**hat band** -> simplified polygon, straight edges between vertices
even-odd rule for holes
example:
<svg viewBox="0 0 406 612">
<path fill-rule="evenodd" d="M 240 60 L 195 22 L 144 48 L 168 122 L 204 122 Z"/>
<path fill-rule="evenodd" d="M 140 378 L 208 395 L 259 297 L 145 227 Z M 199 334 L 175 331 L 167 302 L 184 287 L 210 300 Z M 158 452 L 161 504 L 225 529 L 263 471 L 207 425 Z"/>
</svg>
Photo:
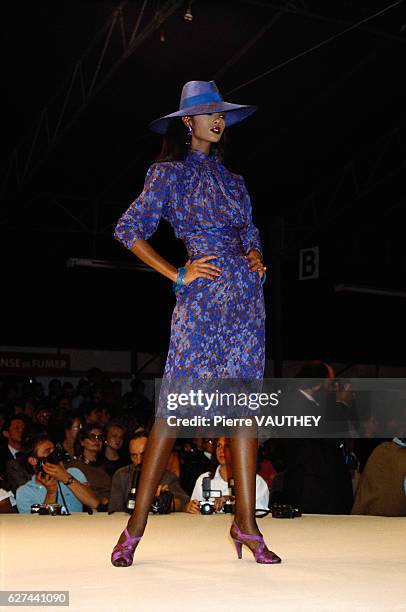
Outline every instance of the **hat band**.
<svg viewBox="0 0 406 612">
<path fill-rule="evenodd" d="M 223 102 L 223 101 L 220 95 L 214 92 L 210 92 L 212 93 L 208 93 L 189 97 L 181 101 L 180 110 L 186 109 L 199 104 L 203 104 L 209 102 Z"/>
</svg>

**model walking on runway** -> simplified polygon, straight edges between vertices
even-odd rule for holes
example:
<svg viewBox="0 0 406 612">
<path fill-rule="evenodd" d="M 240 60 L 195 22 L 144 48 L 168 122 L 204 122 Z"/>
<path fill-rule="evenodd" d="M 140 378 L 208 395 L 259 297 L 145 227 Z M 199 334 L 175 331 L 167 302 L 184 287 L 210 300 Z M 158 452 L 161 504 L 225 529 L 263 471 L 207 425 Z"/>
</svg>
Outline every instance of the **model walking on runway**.
<svg viewBox="0 0 406 612">
<path fill-rule="evenodd" d="M 115 237 L 145 263 L 174 282 L 176 305 L 173 313 L 170 344 L 163 377 L 168 380 L 210 378 L 262 379 L 264 373 L 265 315 L 262 281 L 265 273 L 258 230 L 253 224 L 250 200 L 242 177 L 229 172 L 221 163 L 222 137 L 225 129 L 252 114 L 257 107 L 224 102 L 214 82 L 190 81 L 183 87 L 179 110 L 154 121 L 149 127 L 165 136 L 160 158 L 148 170 L 143 191 L 120 219 L 115 230 Z M 278 563 L 282 560 L 266 547 L 255 520 L 255 496 L 257 439 L 251 434 L 232 437 L 231 448 L 236 497 L 234 521 L 230 531 L 240 559 L 243 543 L 250 549 L 258 563 Z M 136 497 L 135 509 L 111 556 L 113 566 L 128 566 L 132 564 L 135 549 L 144 532 L 152 501 L 174 444 L 173 432 L 163 435 L 157 422 L 152 429 L 146 450 Z M 146 241 L 156 230 L 161 217 L 170 223 L 177 237 L 183 240 L 190 258 L 184 267 L 177 269 L 157 253 Z"/>
</svg>

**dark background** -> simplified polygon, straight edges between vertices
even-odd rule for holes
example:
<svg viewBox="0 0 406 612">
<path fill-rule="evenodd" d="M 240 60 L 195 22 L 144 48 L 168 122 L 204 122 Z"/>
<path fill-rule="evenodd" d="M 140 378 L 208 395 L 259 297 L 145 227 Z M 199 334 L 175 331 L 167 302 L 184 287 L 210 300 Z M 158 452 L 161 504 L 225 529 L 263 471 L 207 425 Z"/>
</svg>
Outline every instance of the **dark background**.
<svg viewBox="0 0 406 612">
<path fill-rule="evenodd" d="M 229 169 L 244 175 L 252 197 L 255 223 L 260 229 L 270 274 L 266 289 L 269 356 L 277 349 L 286 359 L 320 358 L 330 360 L 384 364 L 405 364 L 405 298 L 334 291 L 340 283 L 405 292 L 406 259 L 404 221 L 406 143 L 405 134 L 405 104 L 406 12 L 404 3 L 284 65 L 288 60 L 389 6 L 392 2 L 315 0 L 289 2 L 200 0 L 192 2 L 193 22 L 182 19 L 189 2 L 179 2 L 168 18 L 163 17 L 169 2 L 146 1 L 136 38 L 137 47 L 122 55 L 144 3 L 130 2 L 61 0 L 57 2 L 8 3 L 3 7 L 2 68 L 3 90 L 2 181 L 0 261 L 2 286 L 2 344 L 84 347 L 157 351 L 166 350 L 174 298 L 168 280 L 136 269 L 136 259 L 112 238 L 115 221 L 141 191 L 146 170 L 160 149 L 160 138 L 147 130 L 150 120 L 178 109 L 181 86 L 190 79 L 215 80 L 227 101 L 259 104 L 258 114 L 230 130 Z M 159 252 L 180 266 L 186 253 L 164 222 L 152 240 Z M 298 281 L 298 249 L 313 246 L 320 248 L 320 279 Z M 130 271 L 67 267 L 68 258 L 96 258 L 134 266 Z M 110 30 L 111 35 L 91 95 L 89 88 Z M 272 271 L 281 268 L 281 293 L 271 289 Z M 280 303 L 283 321 L 274 323 Z"/>
</svg>

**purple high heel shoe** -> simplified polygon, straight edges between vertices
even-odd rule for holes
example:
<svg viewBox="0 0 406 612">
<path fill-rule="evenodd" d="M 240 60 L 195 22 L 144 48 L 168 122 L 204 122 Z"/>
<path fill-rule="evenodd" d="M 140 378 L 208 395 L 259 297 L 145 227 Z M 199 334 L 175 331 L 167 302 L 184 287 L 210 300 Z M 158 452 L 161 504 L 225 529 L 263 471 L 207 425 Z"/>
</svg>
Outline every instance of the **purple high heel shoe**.
<svg viewBox="0 0 406 612">
<path fill-rule="evenodd" d="M 235 545 L 238 557 L 240 560 L 242 557 L 242 545 L 245 544 L 252 552 L 257 563 L 266 564 L 274 564 L 281 563 L 281 558 L 267 548 L 262 535 L 246 534 L 242 533 L 234 520 L 230 533 Z M 259 542 L 259 546 L 255 549 L 251 549 L 245 540 L 254 540 Z M 233 528 L 237 533 L 236 538 L 232 533 Z"/>
<path fill-rule="evenodd" d="M 111 558 L 111 562 L 114 566 L 119 567 L 127 567 L 132 565 L 133 561 L 134 554 L 137 543 L 141 540 L 142 536 L 135 537 L 131 537 L 126 527 L 124 533 L 126 538 L 123 542 L 116 544 L 112 551 Z M 123 563 L 116 563 L 120 560 L 125 562 Z"/>
</svg>

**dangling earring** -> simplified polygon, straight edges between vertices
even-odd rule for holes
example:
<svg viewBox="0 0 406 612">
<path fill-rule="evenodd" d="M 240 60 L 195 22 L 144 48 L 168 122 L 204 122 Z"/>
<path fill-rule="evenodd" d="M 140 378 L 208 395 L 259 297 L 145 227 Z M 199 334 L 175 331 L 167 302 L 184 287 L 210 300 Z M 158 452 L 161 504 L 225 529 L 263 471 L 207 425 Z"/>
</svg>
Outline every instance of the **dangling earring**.
<svg viewBox="0 0 406 612">
<path fill-rule="evenodd" d="M 192 136 L 192 128 L 190 124 L 188 124 L 187 127 L 187 134 L 185 142 L 185 144 L 189 146 L 191 144 Z"/>
</svg>

